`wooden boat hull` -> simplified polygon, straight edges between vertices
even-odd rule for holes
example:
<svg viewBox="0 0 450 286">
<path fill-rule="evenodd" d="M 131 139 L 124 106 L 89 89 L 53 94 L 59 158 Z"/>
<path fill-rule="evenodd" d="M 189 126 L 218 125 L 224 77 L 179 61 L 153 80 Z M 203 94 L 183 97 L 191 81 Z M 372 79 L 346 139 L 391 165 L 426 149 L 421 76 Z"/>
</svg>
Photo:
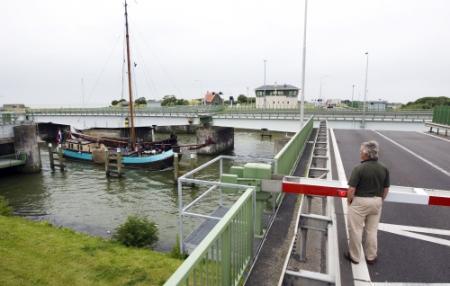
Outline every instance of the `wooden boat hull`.
<svg viewBox="0 0 450 286">
<path fill-rule="evenodd" d="M 126 168 L 143 168 L 153 170 L 160 170 L 172 167 L 173 163 L 174 154 L 173 150 L 169 150 L 158 154 L 143 156 L 122 156 L 122 162 Z M 63 149 L 63 156 L 69 159 L 81 161 L 94 163 L 93 157 L 92 153 L 88 152 L 80 152 L 68 149 Z"/>
</svg>

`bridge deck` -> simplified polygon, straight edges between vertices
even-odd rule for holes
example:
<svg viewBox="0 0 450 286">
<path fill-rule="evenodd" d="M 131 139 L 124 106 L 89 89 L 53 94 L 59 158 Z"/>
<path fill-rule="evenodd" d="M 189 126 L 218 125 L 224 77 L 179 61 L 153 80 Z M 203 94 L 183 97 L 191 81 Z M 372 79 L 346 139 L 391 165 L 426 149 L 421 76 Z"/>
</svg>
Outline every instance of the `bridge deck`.
<svg viewBox="0 0 450 286">
<path fill-rule="evenodd" d="M 379 254 L 377 263 L 368 267 L 370 278 L 373 282 L 445 283 L 450 282 L 449 260 L 450 254 L 450 243 L 448 234 L 450 230 L 450 208 L 393 203 L 386 202 L 383 206 L 380 229 L 378 236 Z M 398 185 L 440 189 L 450 189 L 450 141 L 429 136 L 416 132 L 373 131 L 365 130 L 335 130 L 338 147 L 340 151 L 347 179 L 353 167 L 359 163 L 359 147 L 362 142 L 375 139 L 380 145 L 380 161 L 389 168 L 391 176 L 391 184 Z M 410 227 L 422 227 L 420 235 L 416 232 Z M 346 241 L 340 241 L 340 245 L 345 245 Z"/>
</svg>

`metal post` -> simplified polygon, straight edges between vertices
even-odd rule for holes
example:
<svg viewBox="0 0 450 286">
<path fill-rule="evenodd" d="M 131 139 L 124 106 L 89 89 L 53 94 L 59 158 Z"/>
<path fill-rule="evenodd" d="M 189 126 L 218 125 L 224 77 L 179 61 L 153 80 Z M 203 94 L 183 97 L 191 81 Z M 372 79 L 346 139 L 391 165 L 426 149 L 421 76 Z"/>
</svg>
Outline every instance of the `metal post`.
<svg viewBox="0 0 450 286">
<path fill-rule="evenodd" d="M 304 29 L 303 50 L 302 71 L 302 79 L 301 94 L 301 98 L 300 115 L 301 127 L 303 127 L 304 123 L 304 106 L 305 86 L 305 76 L 306 56 L 306 42 L 307 22 L 307 6 L 308 0 L 305 0 L 304 22 Z"/>
<path fill-rule="evenodd" d="M 265 87 L 266 83 L 266 68 L 267 60 L 266 59 L 262 60 L 264 61 L 264 79 L 263 84 Z"/>
<path fill-rule="evenodd" d="M 179 179 L 178 181 L 178 195 L 179 213 L 179 237 L 180 249 L 180 253 L 184 254 L 183 239 L 183 210 L 182 191 L 182 183 Z"/>
<path fill-rule="evenodd" d="M 354 98 L 355 84 L 353 84 L 352 87 L 352 108 L 354 108 Z"/>
<path fill-rule="evenodd" d="M 363 111 L 362 126 L 360 127 L 365 128 L 366 107 L 367 95 L 368 89 L 367 91 L 368 77 L 368 72 L 369 56 L 368 52 L 365 53 L 366 57 L 366 66 L 365 81 L 364 96 Z"/>
<path fill-rule="evenodd" d="M 219 179 L 221 180 L 223 172 L 223 158 L 220 158 L 219 163 Z M 219 205 L 222 206 L 223 206 L 223 192 L 222 187 L 219 187 Z"/>
</svg>

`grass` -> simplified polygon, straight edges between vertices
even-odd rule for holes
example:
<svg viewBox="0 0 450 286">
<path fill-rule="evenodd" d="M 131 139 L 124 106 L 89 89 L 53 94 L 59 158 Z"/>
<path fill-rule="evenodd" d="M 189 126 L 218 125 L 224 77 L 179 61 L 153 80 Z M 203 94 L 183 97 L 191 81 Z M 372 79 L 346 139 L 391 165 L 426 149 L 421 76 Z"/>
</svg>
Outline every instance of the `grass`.
<svg viewBox="0 0 450 286">
<path fill-rule="evenodd" d="M 56 228 L 45 222 L 35 222 L 16 217 L 8 217 L 0 216 L 0 285 L 4 286 L 13 285 L 147 285 L 162 285 L 183 261 L 174 259 L 164 254 L 145 249 L 129 248 L 113 242 L 79 233 L 63 228 Z"/>
</svg>

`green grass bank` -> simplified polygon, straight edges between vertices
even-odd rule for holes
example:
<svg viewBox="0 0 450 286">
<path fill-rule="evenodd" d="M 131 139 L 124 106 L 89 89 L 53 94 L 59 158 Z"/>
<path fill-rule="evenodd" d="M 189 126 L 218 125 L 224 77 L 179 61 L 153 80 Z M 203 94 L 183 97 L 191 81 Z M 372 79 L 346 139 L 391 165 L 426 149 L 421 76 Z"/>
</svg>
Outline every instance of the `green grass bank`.
<svg viewBox="0 0 450 286">
<path fill-rule="evenodd" d="M 69 229 L 54 227 L 45 222 L 34 222 L 21 218 L 0 216 L 0 285 L 4 286 L 13 285 L 132 285 L 162 285 L 183 261 L 171 258 L 167 255 L 146 249 L 128 248 L 117 243 L 75 232 Z"/>
</svg>

